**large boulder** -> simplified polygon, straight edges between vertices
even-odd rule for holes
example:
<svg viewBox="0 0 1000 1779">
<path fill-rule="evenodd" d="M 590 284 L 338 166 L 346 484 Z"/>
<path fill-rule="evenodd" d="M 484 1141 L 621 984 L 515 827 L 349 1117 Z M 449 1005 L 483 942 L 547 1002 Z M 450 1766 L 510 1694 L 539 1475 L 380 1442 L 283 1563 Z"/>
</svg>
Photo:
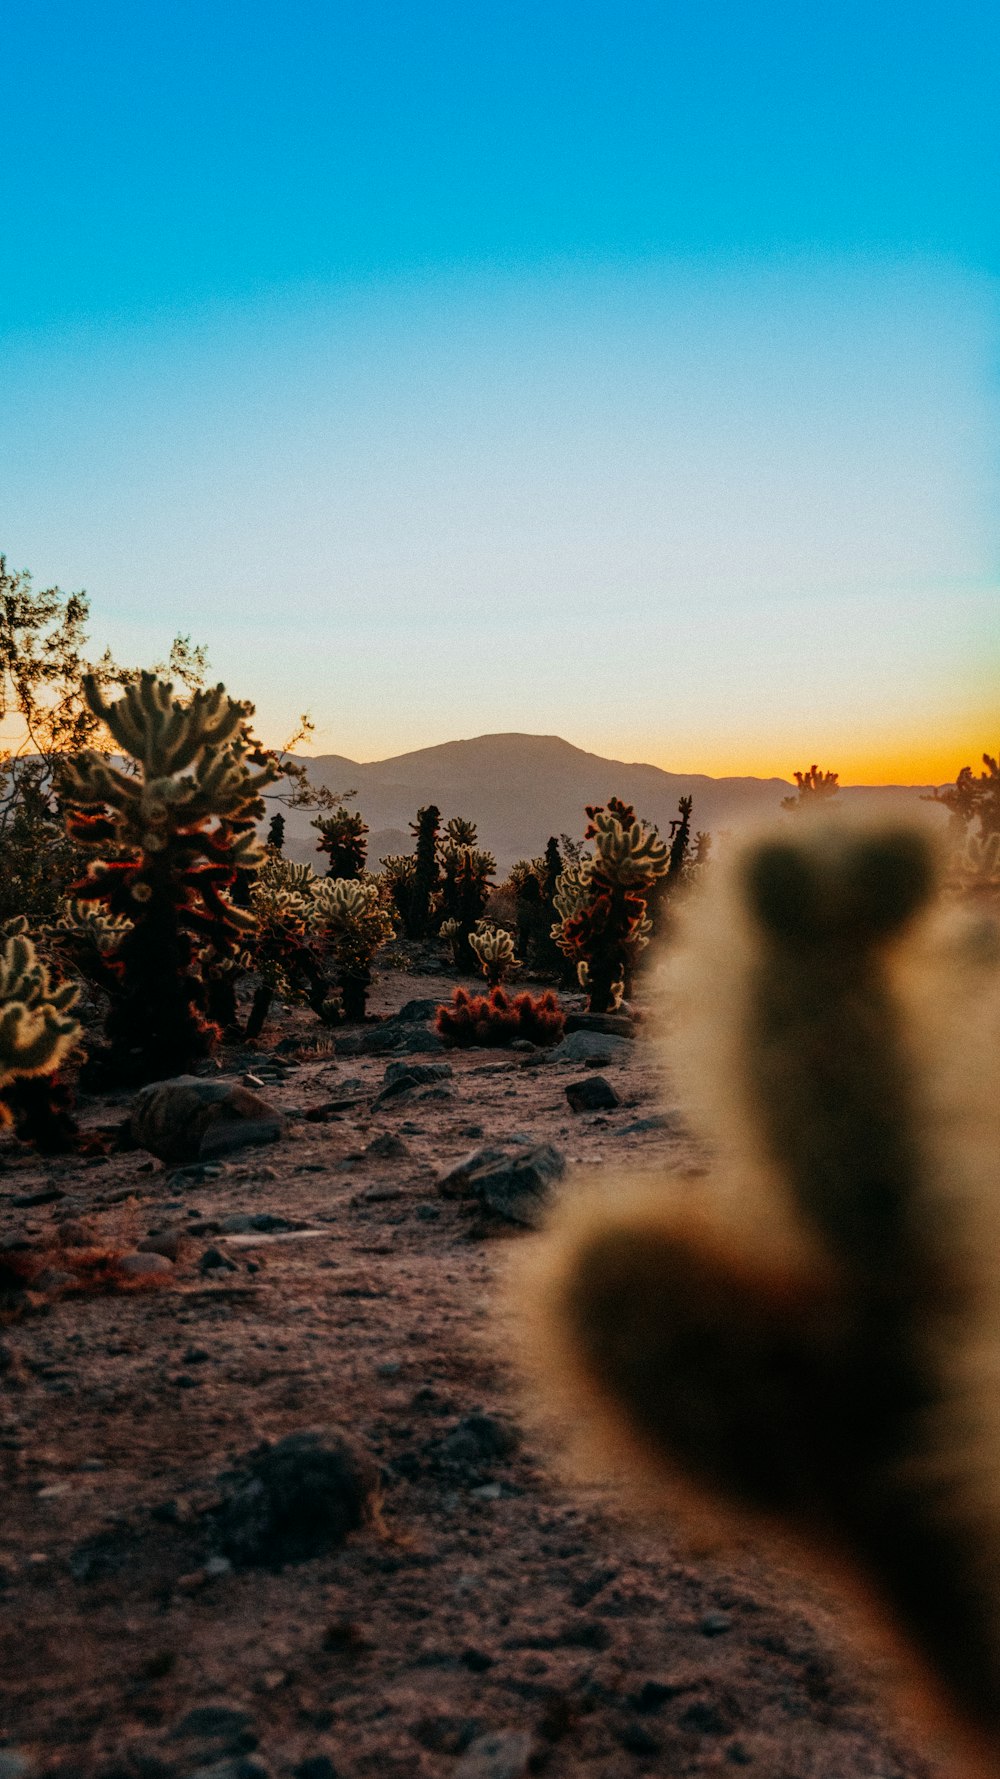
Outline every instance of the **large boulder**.
<svg viewBox="0 0 1000 1779">
<path fill-rule="evenodd" d="M 232 1080 L 208 1079 L 189 1075 L 151 1084 L 140 1091 L 133 1103 L 127 1127 L 134 1142 L 168 1164 L 211 1161 L 246 1146 L 273 1142 L 282 1135 L 286 1124 L 280 1111 L 263 1097 Z"/>
</svg>

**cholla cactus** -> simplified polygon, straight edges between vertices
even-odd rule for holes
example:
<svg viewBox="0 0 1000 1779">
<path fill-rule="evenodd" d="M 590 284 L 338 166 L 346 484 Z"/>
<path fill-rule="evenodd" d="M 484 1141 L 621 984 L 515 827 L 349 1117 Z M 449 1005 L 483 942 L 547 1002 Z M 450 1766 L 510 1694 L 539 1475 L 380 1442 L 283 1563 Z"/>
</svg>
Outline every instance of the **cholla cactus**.
<svg viewBox="0 0 1000 1779">
<path fill-rule="evenodd" d="M 64 897 L 61 912 L 54 924 L 53 932 L 72 941 L 78 941 L 90 946 L 102 959 L 113 955 L 134 923 L 127 916 L 110 914 L 101 905 Z"/>
<path fill-rule="evenodd" d="M 461 987 L 456 988 L 451 1002 L 437 1007 L 436 1030 L 448 1043 L 463 1047 L 505 1047 L 522 1038 L 538 1046 L 553 1046 L 563 1036 L 565 1017 L 554 994 L 548 990 L 536 998 L 527 993 L 520 994 L 512 999 L 502 986 L 492 988 L 488 996 L 471 994 Z"/>
<path fill-rule="evenodd" d="M 307 931 L 314 936 L 322 955 L 329 957 L 347 1018 L 360 1020 L 365 1016 L 367 992 L 371 982 L 372 959 L 380 946 L 394 936 L 394 926 L 374 878 L 360 879 L 317 879 L 313 887 L 307 917 Z"/>
<path fill-rule="evenodd" d="M 106 702 L 93 676 L 83 681 L 87 702 L 136 767 L 131 775 L 90 749 L 67 762 L 62 773 L 68 833 L 80 844 L 104 855 L 72 890 L 77 899 L 104 904 L 111 915 L 134 922 L 107 960 L 118 979 L 107 1022 L 111 1072 L 120 1079 L 144 1080 L 182 1072 L 212 1049 L 219 1031 L 205 1016 L 205 983 L 199 965 L 202 949 L 224 959 L 240 949 L 254 926 L 251 912 L 234 907 L 227 893 L 238 871 L 253 871 L 260 862 L 253 823 L 264 812 L 259 792 L 278 775 L 273 763 L 253 772 L 246 760 L 245 730 L 252 707 L 231 699 L 222 686 L 177 700 L 171 686 L 145 673 L 113 703 Z"/>
<path fill-rule="evenodd" d="M 500 986 L 507 974 L 520 961 L 516 958 L 514 941 L 511 935 L 503 929 L 483 924 L 479 929 L 469 935 L 469 946 L 479 960 L 484 975 L 491 989 Z"/>
<path fill-rule="evenodd" d="M 363 874 L 366 862 L 368 826 L 359 812 L 352 812 L 341 804 L 334 812 L 315 818 L 311 825 L 319 831 L 317 849 L 327 855 L 328 863 L 326 875 L 334 879 L 357 879 Z"/>
<path fill-rule="evenodd" d="M 561 1409 L 587 1403 L 589 1451 L 596 1431 L 665 1495 L 672 1518 L 696 1493 L 699 1536 L 714 1511 L 723 1531 L 771 1533 L 783 1554 L 808 1537 L 837 1574 L 853 1562 L 869 1597 L 875 1588 L 976 1737 L 975 1775 L 997 1772 L 1000 1747 L 1000 1463 L 997 1156 L 1000 1146 L 1000 928 L 934 899 L 936 864 L 926 834 L 895 827 L 854 831 L 845 820 L 757 841 L 715 873 L 707 896 L 684 911 L 686 933 L 673 964 L 671 1075 L 687 1069 L 689 1094 L 717 1160 L 701 1183 L 667 1175 L 652 1191 L 618 1180 L 588 1206 L 572 1194 L 541 1248 L 518 1310 L 528 1363 L 539 1363 Z"/>
<path fill-rule="evenodd" d="M 584 854 L 578 863 L 566 866 L 558 879 L 553 900 L 559 919 L 552 929 L 552 937 L 564 954 L 576 963 L 579 980 L 588 992 L 591 1012 L 605 1012 L 620 1004 L 637 957 L 648 943 L 653 929 L 646 910 L 646 899 L 651 886 L 669 869 L 669 848 L 648 825 L 632 820 L 632 808 L 612 799 L 607 809 L 587 808 L 592 822 L 587 835 L 596 841 L 596 854 Z"/>
<path fill-rule="evenodd" d="M 454 817 L 446 826 L 447 839 L 441 851 L 443 878 L 441 890 L 441 911 L 448 921 L 458 922 L 458 930 L 453 940 L 457 968 L 471 970 L 476 966 L 469 937 L 484 915 L 490 883 L 496 872 L 496 860 L 493 854 L 476 846 L 477 833 L 474 824 Z"/>
<path fill-rule="evenodd" d="M 0 1093 L 15 1080 L 53 1074 L 70 1053 L 80 1033 L 79 1022 L 69 1014 L 78 999 L 78 990 L 73 983 L 53 984 L 47 966 L 38 957 L 32 940 L 22 933 L 8 938 L 0 954 Z"/>
<path fill-rule="evenodd" d="M 77 1131 L 67 1109 L 68 1091 L 55 1083 L 52 1078 L 73 1049 L 81 1030 L 71 1011 L 79 995 L 74 983 L 53 984 L 47 965 L 38 958 L 33 942 L 24 932 L 10 935 L 0 952 L 0 1122 L 17 1126 L 18 1135 L 50 1154 L 75 1146 Z"/>
<path fill-rule="evenodd" d="M 308 929 L 313 887 L 321 883 L 309 865 L 295 863 L 274 852 L 265 859 L 250 889 L 251 908 L 256 924 L 249 948 L 251 964 L 261 978 L 246 1026 L 246 1036 L 254 1040 L 260 1035 L 276 994 L 295 1001 L 305 1000 L 319 1017 L 325 1018 L 331 987 Z"/>
</svg>

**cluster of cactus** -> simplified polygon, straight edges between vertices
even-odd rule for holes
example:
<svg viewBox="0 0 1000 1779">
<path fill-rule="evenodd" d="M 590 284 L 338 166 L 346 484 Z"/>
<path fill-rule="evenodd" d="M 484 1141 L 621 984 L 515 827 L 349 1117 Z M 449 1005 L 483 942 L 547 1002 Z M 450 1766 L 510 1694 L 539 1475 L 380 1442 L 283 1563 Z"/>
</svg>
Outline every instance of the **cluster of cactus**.
<svg viewBox="0 0 1000 1779">
<path fill-rule="evenodd" d="M 555 903 L 556 890 L 564 865 L 557 838 L 552 835 L 547 844 L 545 854 L 532 860 L 520 860 L 511 869 L 509 881 L 516 899 L 516 940 L 518 950 L 534 972 L 566 978 L 569 964 L 555 942 L 552 933 L 560 918 Z M 575 982 L 575 968 L 567 979 Z"/>
<path fill-rule="evenodd" d="M 351 812 L 342 803 L 331 813 L 317 817 L 311 825 L 319 831 L 317 850 L 325 854 L 328 861 L 326 875 L 332 879 L 358 879 L 364 874 L 367 857 L 367 842 L 368 826 L 359 812 Z"/>
<path fill-rule="evenodd" d="M 362 879 L 317 879 L 312 886 L 306 928 L 323 956 L 329 963 L 346 1019 L 359 1020 L 365 1018 L 367 993 L 371 983 L 372 961 L 378 949 L 394 936 L 394 925 L 375 878 L 367 876 Z"/>
<path fill-rule="evenodd" d="M 535 1255 L 518 1307 L 527 1361 L 562 1412 L 586 1403 L 586 1448 L 623 1453 L 677 1513 L 695 1501 L 700 1535 L 708 1512 L 743 1538 L 748 1523 L 802 1549 L 805 1539 L 839 1571 L 853 1563 L 869 1596 L 874 1588 L 994 1757 L 974 1770 L 995 1772 L 1000 1735 L 1000 1510 L 995 1479 L 999 1457 L 996 1174 L 1000 1115 L 1000 927 L 934 899 L 935 863 L 927 835 L 901 828 L 858 829 L 839 823 L 763 839 L 744 848 L 684 919 L 689 931 L 673 966 L 671 1071 L 683 1073 L 718 1162 L 698 1187 L 668 1175 L 653 1192 L 616 1180 L 590 1202 L 568 1201 Z"/>
<path fill-rule="evenodd" d="M 797 792 L 782 799 L 781 808 L 797 813 L 803 812 L 811 815 L 829 803 L 839 792 L 839 775 L 835 772 L 822 770 L 815 762 L 805 771 L 795 771 L 794 776 L 797 787 Z"/>
<path fill-rule="evenodd" d="M 436 1028 L 440 1036 L 456 1046 L 505 1047 L 518 1040 L 526 1040 L 538 1046 L 549 1046 L 558 1042 L 564 1031 L 565 1017 L 554 994 L 548 990 L 536 998 L 525 992 L 511 998 L 502 987 L 496 987 L 486 996 L 472 994 L 460 987 L 455 989 L 452 1002 L 443 1004 L 437 1009 Z"/>
<path fill-rule="evenodd" d="M 144 673 L 117 701 L 108 704 L 92 675 L 83 681 L 87 702 L 131 765 L 127 772 L 91 748 L 66 760 L 61 774 L 68 833 L 80 846 L 100 856 L 70 893 L 79 900 L 101 904 L 111 915 L 132 922 L 105 960 L 114 984 L 106 1029 L 110 1047 L 107 1064 L 114 1077 L 135 1082 L 183 1072 L 210 1052 L 220 1033 L 206 1013 L 207 989 L 201 960 L 207 953 L 223 960 L 239 953 L 253 927 L 252 913 L 235 906 L 229 892 L 239 870 L 253 871 L 260 860 L 253 823 L 264 812 L 259 793 L 278 773 L 272 762 L 253 772 L 247 761 L 246 727 L 252 708 L 230 698 L 222 686 L 176 699 L 172 686 Z"/>
<path fill-rule="evenodd" d="M 244 961 L 259 977 L 244 1034 L 251 1039 L 259 1037 L 276 995 L 291 1001 L 305 1001 L 319 1017 L 324 1019 L 331 989 L 319 958 L 309 940 L 308 929 L 312 882 L 318 881 L 308 865 L 293 863 L 272 850 L 262 863 L 251 888 L 250 897 L 255 926 Z"/>
<path fill-rule="evenodd" d="M 508 931 L 482 921 L 476 930 L 468 935 L 468 944 L 476 957 L 490 987 L 495 988 L 500 986 L 510 971 L 517 966 L 520 960 L 516 957 L 514 940 Z"/>
<path fill-rule="evenodd" d="M 576 964 L 579 982 L 588 991 L 590 1011 L 603 1014 L 621 1004 L 639 955 L 649 942 L 653 928 L 647 912 L 647 900 L 652 887 L 669 869 L 669 848 L 649 825 L 636 820 L 633 808 L 612 797 L 607 806 L 588 806 L 589 825 L 585 837 L 595 841 L 595 851 L 564 867 L 556 886 L 554 900 L 558 921 L 551 934 L 561 951 Z"/>
<path fill-rule="evenodd" d="M 69 1092 L 55 1077 L 77 1043 L 81 1027 L 72 1013 L 80 992 L 72 982 L 53 983 L 48 966 L 40 959 L 22 921 L 15 921 L 0 953 L 0 1123 L 13 1124 L 19 1136 L 48 1154 L 75 1146 L 76 1127 L 69 1112 Z"/>
<path fill-rule="evenodd" d="M 478 848 L 476 825 L 461 818 L 451 818 L 442 831 L 440 810 L 432 804 L 419 810 L 416 822 L 410 825 L 416 841 L 412 855 L 391 855 L 382 860 L 384 877 L 407 939 L 420 940 L 437 931 L 450 941 L 457 967 L 470 971 L 476 967 L 468 938 L 485 912 L 490 883 L 497 869 L 494 855 Z"/>
</svg>

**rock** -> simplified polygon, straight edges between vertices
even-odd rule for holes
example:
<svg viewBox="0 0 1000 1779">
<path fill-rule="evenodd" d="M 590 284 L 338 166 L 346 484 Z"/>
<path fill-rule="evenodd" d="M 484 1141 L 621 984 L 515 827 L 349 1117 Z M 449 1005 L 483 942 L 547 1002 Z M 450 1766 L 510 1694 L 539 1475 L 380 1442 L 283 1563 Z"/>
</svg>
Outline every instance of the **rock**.
<svg viewBox="0 0 1000 1779">
<path fill-rule="evenodd" d="M 57 1234 L 60 1245 L 66 1248 L 85 1248 L 94 1244 L 94 1234 L 92 1228 L 82 1220 L 67 1218 L 58 1225 Z"/>
<path fill-rule="evenodd" d="M 308 1757 L 297 1764 L 293 1770 L 293 1779 L 342 1779 L 341 1773 L 328 1756 L 322 1754 Z"/>
<path fill-rule="evenodd" d="M 397 1159 L 405 1157 L 409 1154 L 408 1147 L 399 1136 L 391 1132 L 383 1132 L 373 1139 L 364 1152 L 366 1157 L 385 1159 Z"/>
<path fill-rule="evenodd" d="M 378 1502 L 378 1467 L 361 1445 L 338 1430 L 297 1432 L 252 1452 L 234 1476 L 221 1506 L 215 1510 L 215 1536 L 223 1551 L 237 1566 L 277 1568 L 286 1563 L 307 1560 L 343 1543 L 349 1534 L 376 1518 Z"/>
<path fill-rule="evenodd" d="M 666 1112 L 668 1113 L 653 1114 L 620 1127 L 618 1134 L 623 1136 L 643 1133 L 656 1130 L 666 1130 L 676 1134 L 681 1134 L 685 1128 L 683 1117 L 679 1112 Z"/>
<path fill-rule="evenodd" d="M 450 1198 L 466 1197 L 470 1195 L 469 1181 L 472 1175 L 488 1165 L 504 1160 L 509 1151 L 501 1145 L 488 1145 L 472 1152 L 438 1178 L 436 1183 L 438 1192 L 443 1196 Z M 482 1135 L 482 1127 L 471 1126 L 466 1134 Z"/>
<path fill-rule="evenodd" d="M 169 1258 L 157 1252 L 145 1251 L 132 1254 L 127 1254 L 118 1261 L 117 1270 L 127 1278 L 137 1278 L 157 1276 L 167 1276 L 174 1271 L 173 1265 Z"/>
<path fill-rule="evenodd" d="M 452 1771 L 452 1779 L 527 1779 L 533 1744 L 531 1733 L 524 1731 L 499 1731 L 479 1737 L 471 1745 Z"/>
<path fill-rule="evenodd" d="M 185 1714 L 170 1731 L 171 1739 L 195 1738 L 202 1739 L 222 1739 L 229 1743 L 236 1737 L 242 1737 L 252 1730 L 252 1718 L 245 1710 L 223 1704 L 196 1706 Z"/>
<path fill-rule="evenodd" d="M 512 1152 L 506 1148 L 491 1145 L 474 1153 L 438 1180 L 438 1190 L 446 1197 L 476 1197 L 487 1211 L 505 1221 L 524 1227 L 539 1227 L 551 1200 L 553 1183 L 564 1175 L 566 1164 L 564 1155 L 551 1144 L 542 1144 Z"/>
<path fill-rule="evenodd" d="M 417 1063 L 398 1061 L 387 1064 L 383 1086 L 373 1103 L 374 1108 L 419 1087 L 439 1083 L 453 1075 L 453 1069 L 449 1063 Z"/>
<path fill-rule="evenodd" d="M 572 1111 L 576 1113 L 591 1112 L 616 1108 L 621 1102 L 618 1094 L 603 1076 L 594 1075 L 582 1080 L 568 1084 L 565 1090 L 567 1099 Z"/>
<path fill-rule="evenodd" d="M 626 1060 L 630 1053 L 631 1045 L 624 1038 L 583 1030 L 570 1033 L 548 1053 L 552 1062 L 580 1063 L 602 1066 Z"/>
<path fill-rule="evenodd" d="M 631 1015 L 619 1012 L 614 1014 L 568 1013 L 565 1020 L 565 1031 L 567 1035 L 579 1031 L 583 1031 L 632 1039 L 635 1035 L 635 1027 Z"/>
<path fill-rule="evenodd" d="M 138 1243 L 138 1253 L 162 1257 L 175 1264 L 180 1257 L 184 1236 L 180 1230 L 166 1230 L 148 1236 Z"/>
<path fill-rule="evenodd" d="M 57 1201 L 66 1196 L 65 1191 L 57 1186 L 51 1185 L 27 1193 L 14 1195 L 11 1202 L 16 1208 L 30 1208 L 40 1206 Z"/>
<path fill-rule="evenodd" d="M 271 1142 L 282 1135 L 286 1123 L 281 1113 L 265 1098 L 232 1081 L 205 1079 L 191 1075 L 149 1085 L 136 1096 L 127 1125 L 134 1142 L 169 1164 L 208 1161 L 245 1146 Z"/>
<path fill-rule="evenodd" d="M 249 1757 L 223 1758 L 191 1770 L 185 1775 L 185 1779 L 269 1779 L 269 1771 L 258 1759 Z"/>
<path fill-rule="evenodd" d="M 237 1271 L 236 1263 L 215 1246 L 210 1246 L 202 1255 L 198 1263 L 200 1273 L 206 1273 L 214 1270 Z"/>
<path fill-rule="evenodd" d="M 30 1772 L 30 1765 L 28 1759 L 15 1748 L 8 1747 L 0 1750 L 0 1779 L 24 1779 Z"/>
<path fill-rule="evenodd" d="M 299 1229 L 303 1226 L 279 1215 L 265 1212 L 259 1213 L 234 1213 L 221 1219 L 218 1225 L 218 1232 L 224 1234 L 238 1234 L 261 1233 L 268 1234 L 292 1232 Z"/>
<path fill-rule="evenodd" d="M 433 1456 L 438 1463 L 461 1469 L 474 1468 L 512 1456 L 520 1446 L 520 1435 L 513 1423 L 504 1418 L 477 1412 L 463 1418 L 451 1432 L 433 1445 Z"/>
</svg>

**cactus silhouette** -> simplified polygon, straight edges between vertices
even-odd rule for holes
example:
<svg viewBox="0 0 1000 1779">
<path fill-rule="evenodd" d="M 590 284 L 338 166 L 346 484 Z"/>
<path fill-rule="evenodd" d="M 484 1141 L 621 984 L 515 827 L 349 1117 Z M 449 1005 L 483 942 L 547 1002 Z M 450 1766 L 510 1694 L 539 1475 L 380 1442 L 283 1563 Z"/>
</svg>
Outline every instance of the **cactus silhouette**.
<svg viewBox="0 0 1000 1779">
<path fill-rule="evenodd" d="M 311 824 L 320 831 L 316 849 L 327 855 L 328 863 L 326 875 L 333 879 L 357 879 L 362 875 L 366 864 L 368 826 L 359 812 L 352 812 L 342 805 L 330 814 L 318 817 Z"/>
<path fill-rule="evenodd" d="M 75 841 L 102 856 L 70 891 L 76 899 L 102 903 L 112 916 L 127 916 L 133 924 L 106 960 L 117 981 L 107 1021 L 110 1072 L 120 1080 L 139 1081 L 180 1073 L 212 1049 L 219 1031 L 205 1016 L 205 984 L 197 964 L 205 949 L 224 959 L 234 955 L 254 926 L 252 912 L 235 907 L 228 893 L 239 870 L 252 871 L 260 861 L 252 824 L 264 811 L 259 792 L 278 775 L 273 763 L 253 772 L 246 762 L 245 727 L 252 708 L 231 699 L 221 685 L 180 701 L 170 685 L 144 673 L 117 701 L 108 704 L 92 676 L 84 681 L 87 702 L 135 767 L 130 774 L 91 749 L 67 760 L 62 771 L 67 830 Z"/>
<path fill-rule="evenodd" d="M 873 1584 L 965 1727 L 972 1772 L 1000 1772 L 1000 1418 L 997 1411 L 996 1150 L 1000 1112 L 995 1041 L 1000 1020 L 1000 940 L 995 927 L 934 910 L 935 859 L 924 835 L 900 828 L 854 831 L 839 823 L 758 841 L 737 857 L 721 886 L 689 920 L 689 941 L 675 973 L 694 1086 L 719 1147 L 720 1161 L 700 1193 L 667 1178 L 654 1194 L 616 1184 L 615 1195 L 569 1205 L 542 1242 L 521 1294 L 534 1366 L 559 1403 L 587 1401 L 598 1442 L 630 1451 L 634 1468 L 679 1508 L 707 1501 L 725 1524 L 742 1513 L 776 1537 L 810 1538 L 820 1558 Z"/>
</svg>

